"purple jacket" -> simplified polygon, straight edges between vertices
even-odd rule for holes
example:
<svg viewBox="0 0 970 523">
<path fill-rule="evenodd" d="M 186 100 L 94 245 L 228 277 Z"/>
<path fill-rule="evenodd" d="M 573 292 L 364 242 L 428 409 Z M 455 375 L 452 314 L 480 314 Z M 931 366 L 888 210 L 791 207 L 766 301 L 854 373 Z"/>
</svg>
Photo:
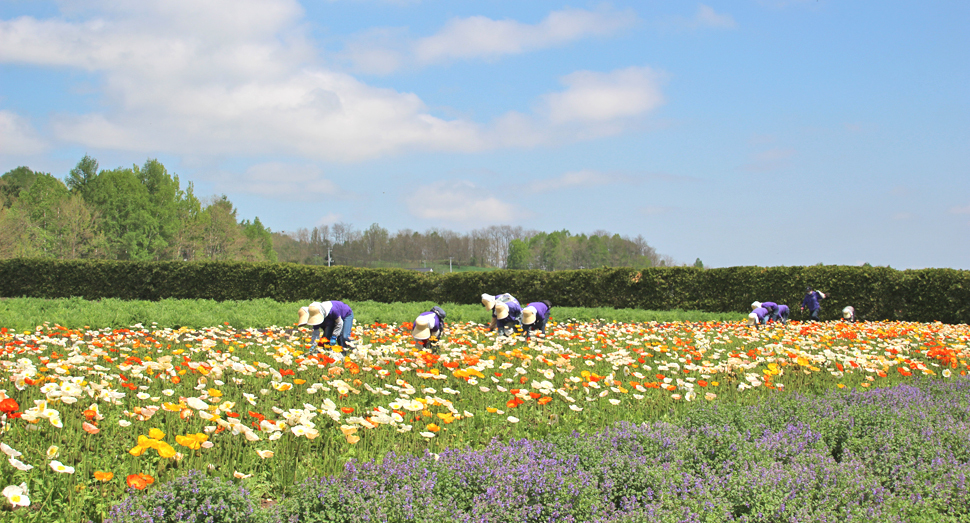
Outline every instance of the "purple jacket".
<svg viewBox="0 0 970 523">
<path fill-rule="evenodd" d="M 327 327 L 333 326 L 333 332 L 343 332 L 344 319 L 352 314 L 352 309 L 346 304 L 340 301 L 335 300 L 331 300 L 331 309 L 325 318 L 322 325 L 326 332 Z"/>
<path fill-rule="evenodd" d="M 517 319 L 521 317 L 522 309 L 518 301 L 513 300 L 506 303 L 509 310 L 509 314 L 508 318 Z"/>
<path fill-rule="evenodd" d="M 774 314 L 778 311 L 778 307 L 779 308 L 777 304 L 773 302 L 764 302 L 760 305 L 767 310 L 770 315 Z"/>
<path fill-rule="evenodd" d="M 808 308 L 811 312 L 820 308 L 820 301 L 822 298 L 816 290 L 811 292 L 807 293 L 802 303 L 802 308 Z"/>
<path fill-rule="evenodd" d="M 790 313 L 790 310 L 788 306 L 783 304 L 778 306 L 778 310 L 777 314 L 782 317 L 786 317 L 787 318 Z"/>
<path fill-rule="evenodd" d="M 753 310 L 753 312 L 758 318 L 759 322 L 764 322 L 765 318 L 768 314 L 768 310 L 763 307 L 758 307 Z"/>
<path fill-rule="evenodd" d="M 442 322 L 438 315 L 431 311 L 426 312 L 422 313 L 417 317 L 419 318 L 430 315 L 433 320 L 430 330 L 434 333 L 440 331 L 442 328 Z M 417 319 L 416 317 L 415 323 L 417 323 Z"/>
<path fill-rule="evenodd" d="M 536 322 L 545 321 L 548 317 L 549 308 L 545 304 L 541 302 L 534 302 L 526 304 L 528 308 L 530 306 L 536 309 Z"/>
</svg>

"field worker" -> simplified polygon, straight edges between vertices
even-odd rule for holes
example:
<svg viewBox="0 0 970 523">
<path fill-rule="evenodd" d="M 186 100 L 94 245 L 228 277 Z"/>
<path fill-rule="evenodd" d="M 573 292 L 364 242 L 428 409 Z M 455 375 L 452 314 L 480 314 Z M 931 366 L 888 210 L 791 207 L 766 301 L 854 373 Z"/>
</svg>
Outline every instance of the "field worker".
<svg viewBox="0 0 970 523">
<path fill-rule="evenodd" d="M 499 303 L 514 303 L 515 307 L 512 310 L 521 311 L 521 306 L 516 298 L 508 293 L 493 296 L 488 294 L 482 294 L 482 303 L 484 307 L 492 312 L 492 318 L 488 330 L 490 332 L 495 329 L 497 325 L 495 309 L 495 305 Z M 518 315 L 514 319 L 519 320 Z"/>
<path fill-rule="evenodd" d="M 822 292 L 813 290 L 809 285 L 806 290 L 806 294 L 801 305 L 801 312 L 808 308 L 810 313 L 810 317 L 808 321 L 819 321 L 820 301 L 826 297 Z"/>
<path fill-rule="evenodd" d="M 432 352 L 436 352 L 435 341 L 443 336 L 444 332 L 444 320 L 447 314 L 442 308 L 435 306 L 429 311 L 422 313 L 415 319 L 412 334 L 414 338 L 422 347 L 426 349 L 430 348 Z"/>
<path fill-rule="evenodd" d="M 766 323 L 767 319 L 767 310 L 762 307 L 756 307 L 748 316 L 748 325 L 756 326 L 756 329 L 760 328 L 759 326 Z"/>
<path fill-rule="evenodd" d="M 306 324 L 313 328 L 311 339 L 311 353 L 317 353 L 316 344 L 322 329 L 323 335 L 331 346 L 337 345 L 349 349 L 353 348 L 350 343 L 353 321 L 353 312 L 349 305 L 336 300 L 322 302 L 313 302 L 309 306 L 301 308 L 298 313 L 298 326 Z"/>
<path fill-rule="evenodd" d="M 783 325 L 786 324 L 789 319 L 790 313 L 790 308 L 786 305 L 782 304 L 778 305 L 778 309 L 776 314 L 773 320 L 782 323 Z"/>
<path fill-rule="evenodd" d="M 527 341 L 530 337 L 530 333 L 537 330 L 545 334 L 545 327 L 549 317 L 551 305 L 549 301 L 544 300 L 530 303 L 522 309 L 522 315 L 521 320 Z"/>
<path fill-rule="evenodd" d="M 850 306 L 846 306 L 842 311 L 843 317 L 845 321 L 849 322 L 853 322 L 853 323 L 857 321 L 857 319 L 854 307 Z"/>
<path fill-rule="evenodd" d="M 511 335 L 514 331 L 514 327 L 519 324 L 522 311 L 517 301 L 504 302 L 498 302 L 493 306 L 494 318 L 499 335 Z"/>
<path fill-rule="evenodd" d="M 769 319 L 774 319 L 778 311 L 778 304 L 774 302 L 763 302 L 759 305 L 768 311 L 768 315 Z"/>
</svg>

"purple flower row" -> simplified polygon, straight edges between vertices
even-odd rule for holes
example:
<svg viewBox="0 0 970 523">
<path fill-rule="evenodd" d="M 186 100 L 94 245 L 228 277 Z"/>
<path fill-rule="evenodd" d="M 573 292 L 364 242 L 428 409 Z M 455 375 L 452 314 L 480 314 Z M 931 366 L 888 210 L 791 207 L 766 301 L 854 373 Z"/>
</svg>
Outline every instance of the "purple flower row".
<svg viewBox="0 0 970 523">
<path fill-rule="evenodd" d="M 450 450 L 437 455 L 409 456 L 389 454 L 379 462 L 350 462 L 342 475 L 309 480 L 270 511 L 255 511 L 249 520 L 297 523 L 377 521 L 534 522 L 696 522 L 719 521 L 771 522 L 858 521 L 970 521 L 970 379 L 946 381 L 927 380 L 885 389 L 833 392 L 816 398 L 781 393 L 754 407 L 701 404 L 679 419 L 639 425 L 622 422 L 598 432 L 563 434 L 543 440 L 494 441 L 480 450 Z"/>
</svg>

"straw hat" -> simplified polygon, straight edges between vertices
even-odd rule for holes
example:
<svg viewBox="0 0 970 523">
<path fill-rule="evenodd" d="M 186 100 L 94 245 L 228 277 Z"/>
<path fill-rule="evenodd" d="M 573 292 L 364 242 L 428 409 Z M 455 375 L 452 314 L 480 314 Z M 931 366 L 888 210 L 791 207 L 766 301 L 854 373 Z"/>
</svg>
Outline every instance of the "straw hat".
<svg viewBox="0 0 970 523">
<path fill-rule="evenodd" d="M 486 309 L 490 310 L 494 307 L 496 302 L 494 296 L 487 294 L 482 294 L 482 303 Z"/>
<path fill-rule="evenodd" d="M 497 319 L 501 320 L 507 318 L 509 315 L 509 309 L 508 305 L 504 303 L 499 302 L 494 304 L 495 314 Z"/>
<path fill-rule="evenodd" d="M 431 315 L 423 314 L 416 319 L 412 333 L 413 337 L 418 340 L 425 340 L 430 338 L 431 334 L 431 327 L 433 323 L 433 319 Z"/>
<path fill-rule="evenodd" d="M 329 314 L 332 305 L 328 302 L 323 303 L 316 303 L 312 304 L 308 307 L 309 315 L 307 322 L 310 325 L 318 325 L 323 323 L 325 316 Z"/>
<path fill-rule="evenodd" d="M 297 326 L 301 326 L 307 324 L 309 316 L 309 312 L 307 307 L 301 307 L 298 311 L 298 322 Z"/>
<path fill-rule="evenodd" d="M 853 317 L 852 316 L 854 312 L 854 308 L 851 306 L 846 306 L 842 311 L 844 318 L 849 319 L 847 318 Z"/>
<path fill-rule="evenodd" d="M 748 315 L 748 325 L 757 325 L 758 321 L 758 317 L 756 313 L 753 312 Z"/>
<path fill-rule="evenodd" d="M 758 308 L 762 306 L 762 303 L 758 301 L 754 301 L 751 305 L 751 308 L 754 309 Z"/>
<path fill-rule="evenodd" d="M 522 323 L 525 325 L 532 325 L 536 320 L 537 311 L 534 306 L 528 306 L 522 309 Z"/>
</svg>

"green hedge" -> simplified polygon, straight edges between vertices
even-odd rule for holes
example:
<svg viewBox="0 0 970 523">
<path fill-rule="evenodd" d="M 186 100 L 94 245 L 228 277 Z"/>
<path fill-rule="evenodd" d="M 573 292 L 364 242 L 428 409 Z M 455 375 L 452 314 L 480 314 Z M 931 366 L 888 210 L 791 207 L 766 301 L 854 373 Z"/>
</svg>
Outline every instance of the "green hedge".
<svg viewBox="0 0 970 523">
<path fill-rule="evenodd" d="M 970 271 L 946 269 L 898 270 L 880 267 L 830 266 L 790 267 L 736 267 L 704 270 L 688 267 L 637 269 L 624 268 L 553 272 L 508 270 L 444 274 L 422 273 L 400 269 L 371 269 L 264 263 L 218 262 L 123 262 L 117 261 L 0 259 L 0 297 L 16 297 L 157 300 L 164 298 L 230 300 L 268 298 L 282 302 L 336 299 L 352 301 L 477 303 L 481 294 L 510 292 L 524 302 L 548 299 L 555 305 L 578 307 L 604 307 L 661 310 L 681 309 L 714 312 L 748 311 L 753 300 L 789 304 L 795 318 L 803 317 L 798 310 L 806 285 L 824 291 L 830 297 L 823 301 L 822 319 L 837 319 L 844 305 L 853 305 L 862 319 L 881 320 L 941 321 L 947 323 L 970 323 Z"/>
</svg>

